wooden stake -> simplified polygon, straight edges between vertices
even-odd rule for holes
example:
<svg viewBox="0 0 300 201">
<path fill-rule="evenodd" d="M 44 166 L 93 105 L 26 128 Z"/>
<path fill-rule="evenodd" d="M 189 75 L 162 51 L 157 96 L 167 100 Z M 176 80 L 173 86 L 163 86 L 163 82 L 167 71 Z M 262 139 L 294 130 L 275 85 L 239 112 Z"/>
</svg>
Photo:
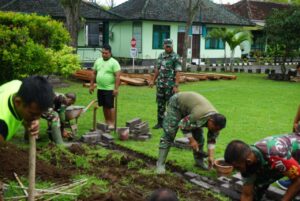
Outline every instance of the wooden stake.
<svg viewBox="0 0 300 201">
<path fill-rule="evenodd" d="M 28 197 L 28 201 L 34 201 L 35 199 L 35 181 L 36 163 L 36 137 L 29 134 L 29 146 L 30 144 L 29 151 L 29 180 Z"/>
</svg>

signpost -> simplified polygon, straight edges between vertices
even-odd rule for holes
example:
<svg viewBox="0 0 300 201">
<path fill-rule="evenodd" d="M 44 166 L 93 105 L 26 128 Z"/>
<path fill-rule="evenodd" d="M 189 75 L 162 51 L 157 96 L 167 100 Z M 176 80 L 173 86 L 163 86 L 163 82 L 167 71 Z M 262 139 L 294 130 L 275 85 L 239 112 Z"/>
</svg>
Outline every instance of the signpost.
<svg viewBox="0 0 300 201">
<path fill-rule="evenodd" d="M 137 56 L 138 52 L 136 46 L 136 39 L 134 38 L 132 38 L 131 43 L 130 41 L 131 45 L 130 54 L 133 60 L 132 64 L 133 62 L 133 71 L 134 69 L 134 60 Z"/>
</svg>

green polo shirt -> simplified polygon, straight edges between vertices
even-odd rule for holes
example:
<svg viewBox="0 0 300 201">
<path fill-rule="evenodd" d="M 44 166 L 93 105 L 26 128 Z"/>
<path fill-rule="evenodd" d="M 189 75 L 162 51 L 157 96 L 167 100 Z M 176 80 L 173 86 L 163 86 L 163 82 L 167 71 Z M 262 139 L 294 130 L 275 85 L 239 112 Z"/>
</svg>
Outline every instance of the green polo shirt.
<svg viewBox="0 0 300 201">
<path fill-rule="evenodd" d="M 119 64 L 117 60 L 111 57 L 110 59 L 106 60 L 105 60 L 102 58 L 97 59 L 94 64 L 93 69 L 94 70 L 97 72 L 96 80 L 97 84 L 97 89 L 104 90 L 114 90 L 115 86 L 115 73 L 119 71 L 121 69 Z"/>
<path fill-rule="evenodd" d="M 17 131 L 22 124 L 22 120 L 18 115 L 15 109 L 13 102 L 13 97 L 18 91 L 22 83 L 22 82 L 18 80 L 14 80 L 0 86 L 0 134 L 6 141 L 10 140 Z"/>
</svg>

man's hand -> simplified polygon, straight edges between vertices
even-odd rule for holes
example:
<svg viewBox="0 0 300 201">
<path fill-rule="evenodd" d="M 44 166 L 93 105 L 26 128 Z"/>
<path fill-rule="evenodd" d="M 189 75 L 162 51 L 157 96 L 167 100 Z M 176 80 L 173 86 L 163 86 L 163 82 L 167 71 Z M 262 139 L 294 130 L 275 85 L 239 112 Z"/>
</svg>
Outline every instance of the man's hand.
<svg viewBox="0 0 300 201">
<path fill-rule="evenodd" d="M 195 139 L 191 139 L 190 141 L 190 145 L 193 149 L 194 150 L 197 152 L 199 151 L 199 146 L 196 140 Z"/>
<path fill-rule="evenodd" d="M 35 120 L 31 122 L 26 122 L 24 123 L 26 131 L 31 135 L 34 136 L 38 136 L 39 132 L 39 120 Z"/>
<path fill-rule="evenodd" d="M 116 96 L 118 95 L 118 89 L 114 89 L 113 91 L 113 95 Z"/>
<path fill-rule="evenodd" d="M 173 89 L 173 93 L 178 93 L 179 91 L 178 87 L 176 86 L 174 86 Z"/>
<path fill-rule="evenodd" d="M 91 85 L 89 88 L 89 93 L 92 94 L 94 92 L 95 86 Z"/>
<path fill-rule="evenodd" d="M 152 79 L 149 83 L 149 87 L 152 88 L 154 85 L 154 81 Z"/>
<path fill-rule="evenodd" d="M 215 159 L 211 156 L 209 156 L 208 159 L 208 167 L 209 169 L 213 168 L 214 160 Z"/>
</svg>

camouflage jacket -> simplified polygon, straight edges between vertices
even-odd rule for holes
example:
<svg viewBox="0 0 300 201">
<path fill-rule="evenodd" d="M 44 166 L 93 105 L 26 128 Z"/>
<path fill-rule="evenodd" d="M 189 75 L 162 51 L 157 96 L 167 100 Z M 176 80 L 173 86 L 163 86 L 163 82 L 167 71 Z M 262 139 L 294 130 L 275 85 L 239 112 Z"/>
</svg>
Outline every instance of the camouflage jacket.
<svg viewBox="0 0 300 201">
<path fill-rule="evenodd" d="M 275 178 L 280 178 L 284 176 L 294 179 L 300 176 L 300 164 L 299 166 L 300 159 L 300 134 L 294 133 L 295 134 L 273 136 L 266 138 L 256 143 L 251 148 L 254 153 L 258 159 L 259 163 L 259 167 L 255 174 L 249 176 L 244 178 L 244 183 L 255 183 L 257 184 L 270 183 L 274 182 Z"/>
<path fill-rule="evenodd" d="M 169 87 L 173 87 L 175 84 L 175 80 L 176 72 L 181 70 L 181 64 L 179 60 L 179 55 L 174 52 L 168 54 L 165 52 L 164 52 L 160 54 L 157 60 L 155 67 L 159 72 L 156 85 L 161 88 Z"/>
</svg>

